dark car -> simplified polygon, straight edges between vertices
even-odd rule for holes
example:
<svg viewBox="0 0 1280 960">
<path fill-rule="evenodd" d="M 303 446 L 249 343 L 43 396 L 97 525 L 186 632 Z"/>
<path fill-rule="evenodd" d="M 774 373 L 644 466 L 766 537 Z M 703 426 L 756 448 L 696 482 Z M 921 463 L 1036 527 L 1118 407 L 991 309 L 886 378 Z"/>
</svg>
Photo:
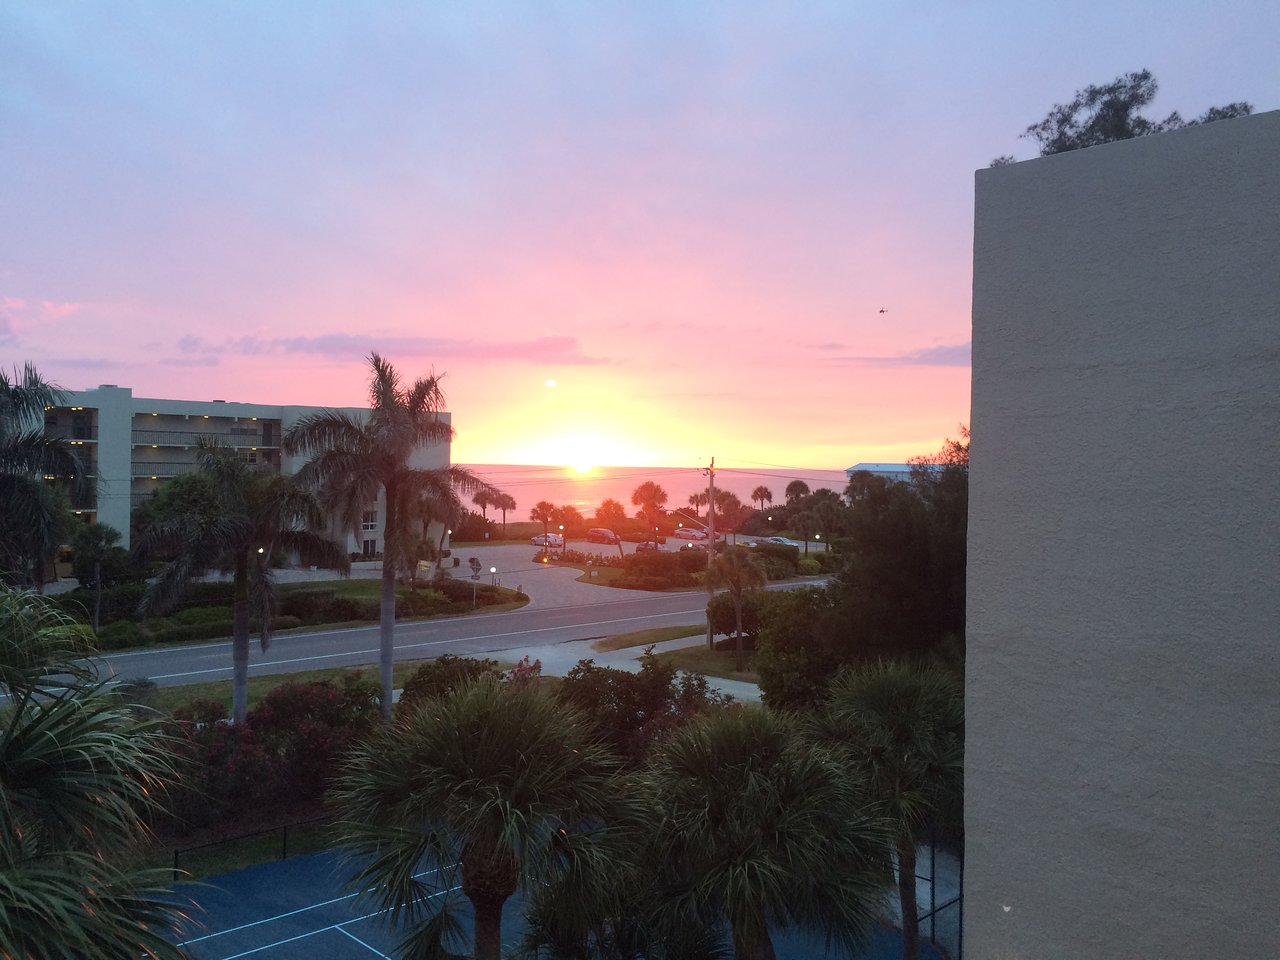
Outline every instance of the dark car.
<svg viewBox="0 0 1280 960">
<path fill-rule="evenodd" d="M 592 528 L 587 531 L 586 538 L 589 542 L 597 543 L 618 544 L 620 539 L 618 535 L 611 530 L 603 528 Z"/>
<path fill-rule="evenodd" d="M 660 546 L 655 541 L 647 541 L 636 544 L 635 553 L 644 552 L 657 552 L 661 550 Z"/>
</svg>

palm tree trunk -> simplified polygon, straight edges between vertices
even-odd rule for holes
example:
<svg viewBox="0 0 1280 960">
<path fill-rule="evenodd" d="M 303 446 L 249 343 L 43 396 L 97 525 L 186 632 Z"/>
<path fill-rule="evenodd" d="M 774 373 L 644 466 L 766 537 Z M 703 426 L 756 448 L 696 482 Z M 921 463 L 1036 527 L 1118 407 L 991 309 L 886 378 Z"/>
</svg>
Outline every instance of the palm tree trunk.
<svg viewBox="0 0 1280 960">
<path fill-rule="evenodd" d="M 238 555 L 235 560 L 233 591 L 233 637 L 232 718 L 235 723 L 243 722 L 247 715 L 249 645 L 249 602 L 248 561 L 246 556 Z"/>
<path fill-rule="evenodd" d="M 898 882 L 902 919 L 903 941 L 903 960 L 918 960 L 918 908 L 916 896 L 916 852 L 913 838 L 909 835 L 899 836 L 897 845 L 898 863 Z"/>
<path fill-rule="evenodd" d="M 742 606 L 740 597 L 735 597 L 735 609 L 736 621 L 735 640 L 736 662 L 736 670 L 739 674 L 745 672 L 746 666 L 742 635 Z"/>
<path fill-rule="evenodd" d="M 487 898 L 472 898 L 474 913 L 475 960 L 501 960 L 501 917 L 503 905 L 503 900 Z"/>
<path fill-rule="evenodd" d="M 96 589 L 95 596 L 95 605 L 92 625 L 95 636 L 99 633 L 100 625 L 100 616 L 103 588 L 101 570 L 101 561 L 97 560 L 94 565 L 95 585 Z"/>
<path fill-rule="evenodd" d="M 519 863 L 513 854 L 477 854 L 473 849 L 464 849 L 462 857 L 462 892 L 472 903 L 474 915 L 475 960 L 501 960 L 501 923 L 503 904 L 519 887 Z"/>
<path fill-rule="evenodd" d="M 379 671 L 379 676 L 381 691 L 381 713 L 383 721 L 390 722 L 392 718 L 394 684 L 393 677 L 394 649 L 394 634 L 396 602 L 396 582 L 394 565 L 384 554 L 380 596 Z"/>
<path fill-rule="evenodd" d="M 395 559 L 399 534 L 397 526 L 399 519 L 396 509 L 398 492 L 393 483 L 384 486 L 385 506 L 384 544 L 380 593 L 379 644 L 379 677 L 381 692 L 381 715 L 384 722 L 390 723 L 392 719 L 394 683 L 393 678 L 394 648 L 394 633 L 396 610 L 396 568 Z"/>
</svg>

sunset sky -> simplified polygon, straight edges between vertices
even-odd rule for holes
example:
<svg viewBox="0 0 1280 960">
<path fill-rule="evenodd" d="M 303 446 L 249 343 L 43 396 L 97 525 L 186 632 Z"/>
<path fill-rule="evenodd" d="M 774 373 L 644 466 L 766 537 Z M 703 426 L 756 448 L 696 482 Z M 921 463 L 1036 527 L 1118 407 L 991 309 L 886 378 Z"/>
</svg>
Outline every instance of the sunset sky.
<svg viewBox="0 0 1280 960">
<path fill-rule="evenodd" d="M 457 462 L 660 465 L 839 467 L 933 451 L 968 418 L 973 172 L 999 154 L 1035 155 L 1018 133 L 1080 87 L 1149 67 L 1162 85 L 1151 113 L 1189 115 L 1241 98 L 1263 111 L 1280 107 L 1280 4 L 1191 2 L 655 3 L 58 2 L 11 0 L 0 7 L 0 364 L 30 362 L 68 389 L 116 383 L 142 396 L 344 406 L 364 403 L 369 351 L 381 351 L 406 375 L 444 371 Z"/>
</svg>

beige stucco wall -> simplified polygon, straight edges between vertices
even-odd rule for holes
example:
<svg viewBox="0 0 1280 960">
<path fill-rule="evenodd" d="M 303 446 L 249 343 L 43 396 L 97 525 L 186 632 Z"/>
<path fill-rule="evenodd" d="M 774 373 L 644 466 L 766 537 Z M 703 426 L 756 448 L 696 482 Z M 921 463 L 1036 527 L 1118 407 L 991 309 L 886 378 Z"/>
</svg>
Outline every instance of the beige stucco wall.
<svg viewBox="0 0 1280 960">
<path fill-rule="evenodd" d="M 966 955 L 975 959 L 1280 957 L 1280 111 L 988 170 L 977 173 L 973 326 L 972 484 L 969 532 L 965 893 Z"/>
</svg>

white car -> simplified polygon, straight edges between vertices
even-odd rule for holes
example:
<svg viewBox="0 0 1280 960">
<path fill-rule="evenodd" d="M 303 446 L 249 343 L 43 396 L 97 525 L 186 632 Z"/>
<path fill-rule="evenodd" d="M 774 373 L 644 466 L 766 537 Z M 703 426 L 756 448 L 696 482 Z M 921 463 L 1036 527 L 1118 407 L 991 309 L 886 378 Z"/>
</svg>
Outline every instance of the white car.
<svg viewBox="0 0 1280 960">
<path fill-rule="evenodd" d="M 673 536 L 680 539 L 700 541 L 708 539 L 705 531 L 693 528 L 681 527 L 674 531 Z"/>
<path fill-rule="evenodd" d="M 803 543 L 779 536 L 772 536 L 763 538 L 762 542 L 770 543 L 799 548 L 804 547 Z"/>
<path fill-rule="evenodd" d="M 547 548 L 563 548 L 565 544 L 564 537 L 558 534 L 550 533 L 541 535 L 537 535 L 531 538 L 531 545 Z"/>
</svg>

